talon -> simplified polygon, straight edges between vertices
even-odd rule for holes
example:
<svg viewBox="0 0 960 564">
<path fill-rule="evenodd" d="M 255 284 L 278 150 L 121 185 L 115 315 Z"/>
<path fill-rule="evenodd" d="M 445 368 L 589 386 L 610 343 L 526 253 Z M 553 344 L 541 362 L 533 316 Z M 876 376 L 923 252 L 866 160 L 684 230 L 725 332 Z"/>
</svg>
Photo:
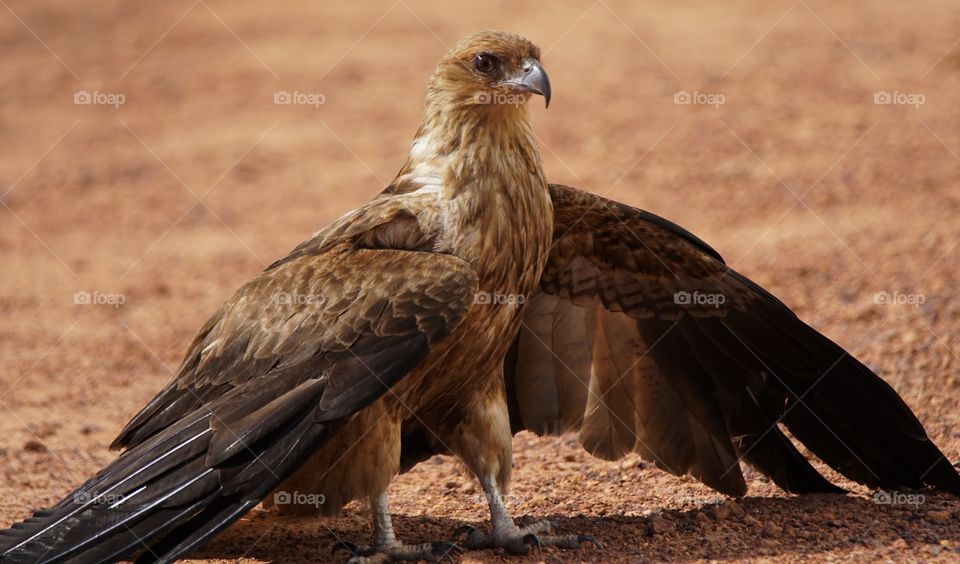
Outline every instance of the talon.
<svg viewBox="0 0 960 564">
<path fill-rule="evenodd" d="M 543 544 L 540 538 L 535 534 L 528 534 L 524 535 L 522 539 L 525 544 L 537 547 L 538 555 L 542 553 Z"/>
<path fill-rule="evenodd" d="M 433 550 L 433 554 L 442 560 L 446 560 L 453 564 L 456 562 L 453 558 L 453 554 L 461 554 L 463 551 L 460 547 L 452 543 L 445 542 L 441 543 L 435 543 Z"/>
<path fill-rule="evenodd" d="M 457 544 L 452 542 L 443 541 L 434 543 L 432 551 L 434 555 L 442 559 L 448 559 L 452 564 L 454 561 L 452 554 L 463 554 L 463 549 Z"/>
<path fill-rule="evenodd" d="M 336 542 L 332 548 L 331 555 L 336 555 L 338 551 L 342 550 L 346 550 L 355 556 L 357 556 L 359 551 L 359 546 L 353 543 L 346 541 L 341 541 Z"/>
<path fill-rule="evenodd" d="M 456 538 L 463 535 L 465 532 L 468 536 L 476 532 L 476 528 L 471 525 L 462 525 L 453 531 L 452 536 Z"/>
<path fill-rule="evenodd" d="M 604 550 L 604 545 L 597 539 L 591 535 L 578 535 L 577 538 L 578 543 L 582 543 L 587 542 L 592 544 L 601 550 Z"/>
</svg>

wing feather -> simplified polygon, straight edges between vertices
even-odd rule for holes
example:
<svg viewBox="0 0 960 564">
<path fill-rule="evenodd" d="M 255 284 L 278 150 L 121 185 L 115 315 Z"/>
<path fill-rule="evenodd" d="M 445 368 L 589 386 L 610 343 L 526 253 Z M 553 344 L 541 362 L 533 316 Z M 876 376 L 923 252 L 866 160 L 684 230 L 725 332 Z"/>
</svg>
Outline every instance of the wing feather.
<svg viewBox="0 0 960 564">
<path fill-rule="evenodd" d="M 549 435 L 577 429 L 582 446 L 597 456 L 612 459 L 634 451 L 674 474 L 689 474 L 720 491 L 737 496 L 746 492 L 739 461 L 749 462 L 789 492 L 842 491 L 819 474 L 778 426 L 782 424 L 817 456 L 850 479 L 874 487 L 920 487 L 928 484 L 960 494 L 960 476 L 922 429 L 922 425 L 894 390 L 846 351 L 798 319 L 783 303 L 747 278 L 727 267 L 718 253 L 690 233 L 652 214 L 568 187 L 550 185 L 555 212 L 555 241 L 541 280 L 540 292 L 527 302 L 524 326 L 505 365 L 506 388 L 510 392 L 512 427 Z"/>
<path fill-rule="evenodd" d="M 57 505 L 0 534 L 0 559 L 12 562 L 57 562 L 78 558 L 85 562 L 108 560 L 146 548 L 140 559 L 169 561 L 204 542 L 251 508 L 314 453 L 351 415 L 372 402 L 413 369 L 459 324 L 473 303 L 478 281 L 469 264 L 449 255 L 408 251 L 359 249 L 344 243 L 321 253 L 304 253 L 267 271 L 246 285 L 211 318 L 194 342 L 179 375 L 127 428 L 117 443 L 131 446 L 115 461 Z"/>
</svg>

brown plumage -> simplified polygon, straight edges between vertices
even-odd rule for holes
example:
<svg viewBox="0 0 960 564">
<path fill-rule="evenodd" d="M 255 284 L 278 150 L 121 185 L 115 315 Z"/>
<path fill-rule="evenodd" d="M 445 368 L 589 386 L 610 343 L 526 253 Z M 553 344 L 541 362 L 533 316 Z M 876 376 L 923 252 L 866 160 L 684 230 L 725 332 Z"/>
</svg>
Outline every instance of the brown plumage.
<svg viewBox="0 0 960 564">
<path fill-rule="evenodd" d="M 797 319 L 781 302 L 725 265 L 718 254 L 688 232 L 654 215 L 564 186 L 546 186 L 526 104 L 532 93 L 551 96 L 536 46 L 511 33 L 485 32 L 464 39 L 443 58 L 429 83 L 422 123 L 400 174 L 378 197 L 320 231 L 243 287 L 212 316 L 190 346 L 178 376 L 123 429 L 113 446 L 127 451 L 65 500 L 0 535 L 0 555 L 11 562 L 110 561 L 137 553 L 143 561 L 169 561 L 197 547 L 263 500 L 282 512 L 335 514 L 351 499 L 370 497 L 374 512 L 374 541 L 370 548 L 344 544 L 362 560 L 437 559 L 456 549 L 450 542 L 405 546 L 394 537 L 385 492 L 393 476 L 436 452 L 456 454 L 477 477 L 490 503 L 492 532 L 467 529 L 467 548 L 498 547 L 521 553 L 538 543 L 576 549 L 588 536 L 552 536 L 546 521 L 518 528 L 501 501 L 511 478 L 511 434 L 525 428 L 543 435 L 575 431 L 588 452 L 610 460 L 635 451 L 674 474 L 689 474 L 735 497 L 746 492 L 739 461 L 746 460 L 791 492 L 835 491 L 776 426 L 781 422 L 814 453 L 849 478 L 873 486 L 935 486 L 960 494 L 960 478 L 894 390 L 836 345 Z M 283 497 L 291 492 L 315 494 L 305 502 Z"/>
<path fill-rule="evenodd" d="M 527 296 L 536 286 L 552 235 L 551 204 L 526 104 L 532 93 L 550 97 L 549 83 L 533 43 L 507 32 L 483 32 L 464 39 L 443 58 L 429 82 L 422 123 L 400 174 L 380 196 L 328 226 L 242 288 L 213 315 L 191 345 L 177 377 L 127 425 L 113 445 L 127 452 L 78 490 L 87 503 L 77 504 L 77 494 L 14 529 L 3 556 L 15 560 L 109 560 L 149 547 L 141 558 L 165 560 L 189 551 L 247 511 L 293 474 L 290 484 L 328 495 L 328 514 L 354 497 L 371 496 L 377 505 L 376 549 L 401 557 L 430 557 L 435 547 L 406 549 L 396 542 L 386 514 L 386 487 L 400 466 L 401 424 L 414 419 L 445 447 L 457 452 L 477 474 L 505 485 L 510 473 L 510 431 L 502 377 L 502 360 L 520 326 L 521 309 L 475 304 L 478 294 Z M 315 474 L 294 472 L 313 455 L 306 469 L 321 466 Z M 98 501 L 107 497 L 124 500 L 110 507 Z M 334 456 L 342 458 L 335 468 L 322 468 Z"/>
<path fill-rule="evenodd" d="M 739 465 L 742 460 L 768 475 L 782 489 L 795 493 L 839 491 L 810 465 L 777 425 L 781 423 L 819 458 L 848 478 L 871 487 L 938 487 L 960 496 L 960 475 L 925 434 L 919 421 L 893 389 L 843 349 L 801 321 L 784 304 L 744 276 L 726 266 L 718 253 L 687 231 L 652 214 L 565 186 L 550 186 L 554 210 L 554 242 L 537 291 L 527 305 L 523 328 L 504 364 L 513 431 L 526 428 L 541 435 L 577 431 L 583 447 L 596 456 L 611 460 L 633 451 L 676 475 L 689 474 L 727 495 L 742 496 L 747 492 Z"/>
</svg>

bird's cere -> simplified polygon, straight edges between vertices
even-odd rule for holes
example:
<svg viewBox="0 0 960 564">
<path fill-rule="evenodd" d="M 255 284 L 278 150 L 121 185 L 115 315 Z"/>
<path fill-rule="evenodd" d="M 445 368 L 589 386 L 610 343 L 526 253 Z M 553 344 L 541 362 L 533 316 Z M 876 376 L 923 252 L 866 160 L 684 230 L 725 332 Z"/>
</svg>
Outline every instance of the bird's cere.
<svg viewBox="0 0 960 564">
<path fill-rule="evenodd" d="M 546 107 L 549 107 L 551 96 L 551 88 L 549 78 L 539 61 L 535 59 L 528 59 L 523 62 L 519 73 L 501 82 L 500 85 L 515 89 L 521 92 L 527 92 L 540 95 L 544 97 Z"/>
</svg>

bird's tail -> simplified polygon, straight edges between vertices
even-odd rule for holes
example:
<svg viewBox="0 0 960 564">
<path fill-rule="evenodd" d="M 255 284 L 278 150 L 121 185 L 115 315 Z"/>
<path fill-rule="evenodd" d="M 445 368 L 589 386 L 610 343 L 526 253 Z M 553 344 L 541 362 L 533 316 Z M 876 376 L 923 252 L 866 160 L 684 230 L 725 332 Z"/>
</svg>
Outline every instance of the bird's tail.
<svg viewBox="0 0 960 564">
<path fill-rule="evenodd" d="M 284 414 L 285 420 L 269 433 L 250 441 L 249 448 L 227 451 L 215 448 L 216 437 L 210 423 L 211 411 L 200 410 L 127 452 L 52 508 L 36 512 L 32 517 L 0 533 L 0 559 L 3 563 L 112 562 L 136 553 L 142 562 L 170 562 L 192 550 L 228 526 L 266 497 L 281 481 L 280 477 L 293 471 L 336 430 L 337 424 L 317 424 L 309 408 Z"/>
</svg>

